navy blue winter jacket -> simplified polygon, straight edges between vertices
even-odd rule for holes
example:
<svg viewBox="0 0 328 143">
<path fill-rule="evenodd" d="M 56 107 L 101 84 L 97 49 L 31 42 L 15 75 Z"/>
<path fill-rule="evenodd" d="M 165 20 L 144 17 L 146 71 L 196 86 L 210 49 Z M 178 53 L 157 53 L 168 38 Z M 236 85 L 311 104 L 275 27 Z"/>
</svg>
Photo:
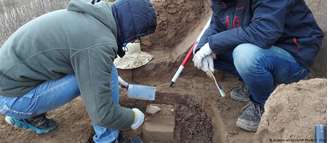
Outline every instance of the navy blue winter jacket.
<svg viewBox="0 0 328 143">
<path fill-rule="evenodd" d="M 114 4 L 113 5 L 112 10 L 117 26 L 118 34 L 117 38 L 118 50 L 118 56 L 123 57 L 125 53 L 122 48 L 123 47 L 128 43 L 138 39 L 139 38 L 152 33 L 156 31 L 157 22 L 155 10 L 149 1 L 150 0 L 116 0 Z"/>
<path fill-rule="evenodd" d="M 224 53 L 231 50 L 240 44 L 245 43 L 251 43 L 263 48 L 269 48 L 274 45 L 283 48 L 293 55 L 298 62 L 305 66 L 308 66 L 312 64 L 322 44 L 323 33 L 317 24 L 312 13 L 303 0 L 212 0 L 212 7 L 213 13 L 210 26 L 204 34 L 200 41 L 198 48 L 202 47 L 206 43 L 208 42 L 212 50 L 217 54 Z"/>
</svg>

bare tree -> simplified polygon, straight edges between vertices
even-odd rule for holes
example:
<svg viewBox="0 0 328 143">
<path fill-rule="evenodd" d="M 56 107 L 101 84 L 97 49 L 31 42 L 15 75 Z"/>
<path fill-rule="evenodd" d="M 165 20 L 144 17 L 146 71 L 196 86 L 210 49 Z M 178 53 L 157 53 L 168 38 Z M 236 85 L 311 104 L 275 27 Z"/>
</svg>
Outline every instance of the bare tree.
<svg viewBox="0 0 328 143">
<path fill-rule="evenodd" d="M 0 10 L 0 22 L 0 45 L 15 31 L 22 25 L 36 17 L 51 11 L 64 8 L 67 4 L 69 0 L 29 0 L 31 1 L 20 0 L 16 1 L 12 0 L 8 1 L 9 0 L 0 0 L 0 5 L 1 3 Z"/>
</svg>

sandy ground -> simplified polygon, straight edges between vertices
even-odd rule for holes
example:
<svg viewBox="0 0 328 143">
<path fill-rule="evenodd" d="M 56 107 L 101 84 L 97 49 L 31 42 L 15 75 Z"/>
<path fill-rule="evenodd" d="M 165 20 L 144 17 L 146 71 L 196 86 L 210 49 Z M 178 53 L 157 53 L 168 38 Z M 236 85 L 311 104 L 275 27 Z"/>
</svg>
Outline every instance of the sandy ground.
<svg viewBox="0 0 328 143">
<path fill-rule="evenodd" d="M 320 88 L 326 88 L 326 83 L 320 83 L 311 85 L 304 88 L 304 84 L 298 84 L 278 89 L 272 98 L 270 98 L 264 114 L 263 122 L 257 134 L 246 132 L 236 127 L 235 123 L 240 113 L 241 109 L 245 104 L 233 101 L 228 97 L 219 97 L 214 85 L 202 72 L 186 72 L 179 81 L 174 88 L 169 88 L 167 84 L 153 80 L 144 79 L 144 83 L 157 86 L 158 92 L 163 93 L 157 98 L 159 103 L 169 103 L 178 102 L 174 95 L 183 95 L 176 106 L 179 108 L 176 121 L 177 126 L 175 130 L 177 142 L 226 142 L 237 143 L 242 142 L 246 143 L 261 142 L 266 142 L 271 138 L 287 138 L 293 137 L 312 138 L 314 123 L 326 123 L 326 108 L 324 89 Z M 71 103 L 49 114 L 53 118 L 60 123 L 57 131 L 44 136 L 37 136 L 23 130 L 15 129 L 1 121 L 0 126 L 0 138 L 5 139 L 1 142 L 23 142 L 27 141 L 45 143 L 49 142 L 53 143 L 66 142 L 87 142 L 90 137 L 92 132 L 90 126 L 89 120 L 84 110 L 81 100 L 78 98 Z M 228 96 L 232 88 L 238 85 L 239 81 L 235 78 L 226 74 L 224 79 L 221 81 Z M 182 99 L 188 99 L 187 96 L 195 96 L 197 100 L 186 101 Z M 212 113 L 213 111 L 217 113 L 219 119 L 214 119 Z M 190 128 L 199 130 L 185 130 Z M 210 122 L 212 122 L 214 127 L 211 127 Z M 303 105 L 302 102 L 310 102 Z M 301 94 L 292 94 L 294 93 L 303 93 Z M 306 131 L 302 134 L 300 131 Z M 305 96 L 300 98 L 297 96 Z M 280 100 L 285 98 L 287 100 Z M 204 112 L 211 110 L 210 112 Z M 210 116 L 210 118 L 204 118 Z"/>
<path fill-rule="evenodd" d="M 309 142 L 314 139 L 314 128 L 315 124 L 326 124 L 327 120 L 326 114 L 327 114 L 326 108 L 327 108 L 327 79 L 312 79 L 310 80 L 302 81 L 288 85 L 283 85 L 279 86 L 268 100 L 265 106 L 266 111 L 263 116 L 258 132 L 260 137 L 263 142 L 270 140 L 279 139 L 285 139 L 283 140 L 293 139 L 308 140 Z"/>
<path fill-rule="evenodd" d="M 179 113 L 176 124 L 179 126 L 176 129 L 177 135 L 177 139 L 180 142 L 186 142 L 194 140 L 197 142 L 211 142 L 216 137 L 215 141 L 219 141 L 224 140 L 220 137 L 228 138 L 242 134 L 248 135 L 248 133 L 241 132 L 241 130 L 235 127 L 234 124 L 239 114 L 240 108 L 245 104 L 232 101 L 229 97 L 222 98 L 218 96 L 218 93 L 211 79 L 207 78 L 205 74 L 195 70 L 190 66 L 188 66 L 185 72 L 174 88 L 168 88 L 169 82 L 162 82 L 167 81 L 170 75 L 162 76 L 159 78 L 149 77 L 145 77 L 141 80 L 138 78 L 133 81 L 136 83 L 142 83 L 156 86 L 159 93 L 166 93 L 160 95 L 157 102 L 177 102 L 180 104 L 175 104 L 182 110 L 176 110 L 179 112 L 184 112 L 184 114 Z M 71 103 L 54 111 L 49 114 L 51 118 L 54 118 L 59 124 L 58 130 L 45 136 L 37 136 L 23 130 L 14 128 L 4 123 L 3 119 L 0 119 L 0 138 L 3 139 L 2 142 L 23 142 L 27 141 L 45 143 L 49 142 L 53 143 L 66 142 L 87 142 L 90 137 L 92 132 L 90 126 L 89 119 L 87 116 L 80 98 L 78 98 Z M 227 74 L 222 83 L 228 96 L 230 90 L 239 83 L 237 79 Z M 210 124 L 211 120 L 213 121 L 212 114 L 204 111 L 211 110 L 212 106 L 216 110 L 215 112 L 220 114 L 220 120 L 224 121 L 212 128 Z M 178 101 L 176 101 L 174 95 L 182 95 Z M 190 115 L 196 115 L 186 121 L 180 121 L 186 119 Z M 189 100 L 187 96 L 194 96 L 195 100 Z M 190 130 L 194 132 L 188 132 L 187 128 L 193 128 L 199 130 Z M 210 115 L 212 119 L 205 118 Z M 216 76 L 220 77 L 221 73 Z M 197 135 L 190 136 L 195 133 Z"/>
<path fill-rule="evenodd" d="M 3 143 L 62 143 L 69 143 L 67 142 L 76 143 L 85 143 L 89 138 L 91 134 L 92 130 L 91 131 L 90 121 L 81 102 L 81 98 L 77 98 L 72 102 L 56 110 L 49 113 L 49 117 L 55 119 L 58 123 L 58 129 L 50 134 L 38 136 L 28 131 L 20 129 L 16 129 L 6 123 L 5 122 L 3 116 L 0 116 L 0 142 Z"/>
</svg>

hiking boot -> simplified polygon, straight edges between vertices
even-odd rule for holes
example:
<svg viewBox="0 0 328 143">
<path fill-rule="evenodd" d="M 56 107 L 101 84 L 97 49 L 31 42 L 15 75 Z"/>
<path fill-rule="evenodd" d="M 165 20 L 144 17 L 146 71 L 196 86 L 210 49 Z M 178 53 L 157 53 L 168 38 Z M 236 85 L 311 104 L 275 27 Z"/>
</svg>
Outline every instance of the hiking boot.
<svg viewBox="0 0 328 143">
<path fill-rule="evenodd" d="M 5 120 L 8 124 L 12 125 L 17 128 L 21 128 L 30 130 L 35 133 L 38 134 L 43 134 L 48 133 L 53 130 L 56 129 L 57 125 L 55 121 L 51 119 L 46 118 L 46 114 L 43 114 L 36 116 L 29 119 L 17 119 L 13 117 L 7 116 L 6 115 Z"/>
<path fill-rule="evenodd" d="M 242 102 L 246 102 L 250 100 L 249 97 L 250 97 L 250 93 L 248 89 L 244 83 L 241 83 L 243 84 L 239 87 L 232 89 L 231 94 L 230 92 L 230 96 L 233 100 Z"/>
<path fill-rule="evenodd" d="M 264 109 L 261 105 L 251 102 L 249 104 L 245 106 L 243 110 L 236 123 L 236 126 L 240 127 L 240 128 L 245 130 L 248 131 L 252 132 L 256 132 L 257 129 L 261 120 L 261 117 L 264 111 Z"/>
</svg>

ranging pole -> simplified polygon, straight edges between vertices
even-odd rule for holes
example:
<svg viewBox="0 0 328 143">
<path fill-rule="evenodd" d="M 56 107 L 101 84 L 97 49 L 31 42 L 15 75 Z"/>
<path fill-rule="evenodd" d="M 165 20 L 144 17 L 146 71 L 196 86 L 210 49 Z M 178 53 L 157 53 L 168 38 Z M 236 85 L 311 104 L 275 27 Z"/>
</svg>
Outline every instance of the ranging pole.
<svg viewBox="0 0 328 143">
<path fill-rule="evenodd" d="M 195 42 L 192 45 L 184 59 L 182 63 L 179 67 L 172 79 L 171 82 L 170 87 L 174 87 L 173 86 L 181 74 L 185 66 L 190 60 L 192 57 L 194 48 L 196 48 L 197 47 L 200 40 L 203 35 L 209 26 L 210 24 L 211 19 L 210 17 L 207 23 L 203 29 L 202 30 L 200 34 L 197 38 Z"/>
</svg>

